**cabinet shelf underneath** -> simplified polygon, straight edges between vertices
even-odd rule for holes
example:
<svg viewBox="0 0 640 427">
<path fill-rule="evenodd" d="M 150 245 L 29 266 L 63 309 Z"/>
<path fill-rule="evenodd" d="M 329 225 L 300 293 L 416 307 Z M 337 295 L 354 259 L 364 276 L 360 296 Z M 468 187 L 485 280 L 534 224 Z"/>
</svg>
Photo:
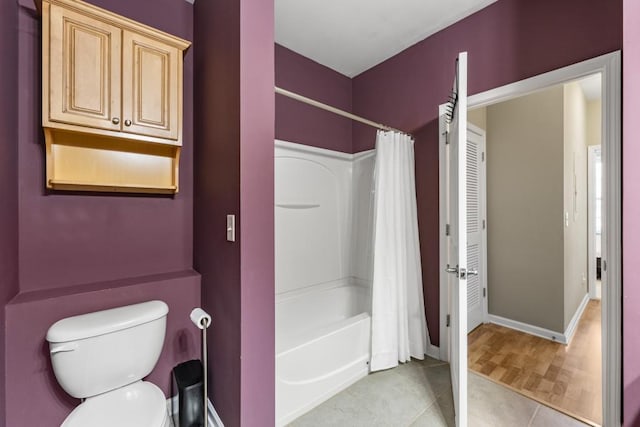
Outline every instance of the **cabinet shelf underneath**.
<svg viewBox="0 0 640 427">
<path fill-rule="evenodd" d="M 47 187 L 54 190 L 173 194 L 178 191 L 178 171 L 180 147 L 172 145 L 150 144 L 132 140 L 120 140 L 112 138 L 104 138 L 90 134 L 82 134 L 60 131 L 45 127 L 46 158 L 47 162 Z"/>
<path fill-rule="evenodd" d="M 99 184 L 86 182 L 72 181 L 50 180 L 49 183 L 49 187 L 56 190 L 79 191 L 117 192 L 140 193 L 161 193 L 172 194 L 176 192 L 177 188 L 176 186 L 161 187 L 162 186 L 140 186 L 133 184 L 129 185 L 125 184 L 109 184 L 105 183 Z"/>
</svg>

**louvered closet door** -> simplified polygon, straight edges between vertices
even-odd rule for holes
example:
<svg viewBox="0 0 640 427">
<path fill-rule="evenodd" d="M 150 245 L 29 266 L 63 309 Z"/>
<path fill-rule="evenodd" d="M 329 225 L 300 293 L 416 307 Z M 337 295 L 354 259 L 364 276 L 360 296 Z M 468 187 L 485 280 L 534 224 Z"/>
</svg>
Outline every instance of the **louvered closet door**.
<svg viewBox="0 0 640 427">
<path fill-rule="evenodd" d="M 467 320 L 468 332 L 470 332 L 483 322 L 483 311 L 485 295 L 483 293 L 484 284 L 483 239 L 484 200 L 483 165 L 484 139 L 484 131 L 469 124 L 467 130 L 467 168 L 466 180 L 467 202 L 467 262 L 468 270 L 476 270 L 480 273 L 476 275 L 469 275 L 467 281 L 467 295 L 468 313 Z"/>
</svg>

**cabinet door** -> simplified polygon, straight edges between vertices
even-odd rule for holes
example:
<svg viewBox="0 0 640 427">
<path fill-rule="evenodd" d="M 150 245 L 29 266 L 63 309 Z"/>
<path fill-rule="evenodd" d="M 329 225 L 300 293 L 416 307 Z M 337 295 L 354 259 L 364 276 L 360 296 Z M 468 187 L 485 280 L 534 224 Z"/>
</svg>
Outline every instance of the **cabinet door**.
<svg viewBox="0 0 640 427">
<path fill-rule="evenodd" d="M 182 90 L 181 57 L 178 49 L 158 41 L 133 32 L 124 31 L 123 40 L 123 112 L 124 124 L 123 131 L 143 135 L 177 140 L 179 136 L 180 120 L 179 114 L 182 107 Z"/>
<path fill-rule="evenodd" d="M 49 90 L 48 94 L 49 104 L 44 111 L 49 120 L 103 129 L 121 130 L 121 43 L 122 31 L 118 28 L 98 20 L 93 19 L 51 4 L 49 26 L 49 49 L 44 51 L 44 55 L 50 55 L 43 60 L 46 68 L 44 72 L 48 79 Z"/>
</svg>

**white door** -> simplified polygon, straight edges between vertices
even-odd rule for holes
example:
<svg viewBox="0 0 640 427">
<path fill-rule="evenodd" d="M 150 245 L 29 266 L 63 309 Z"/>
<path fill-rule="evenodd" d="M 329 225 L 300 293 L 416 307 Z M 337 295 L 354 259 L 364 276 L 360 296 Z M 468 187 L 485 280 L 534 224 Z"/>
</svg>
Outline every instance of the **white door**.
<svg viewBox="0 0 640 427">
<path fill-rule="evenodd" d="M 467 124 L 467 131 L 466 147 L 467 155 L 466 177 L 467 211 L 467 265 L 468 271 L 479 271 L 477 275 L 467 274 L 467 301 L 468 305 L 467 322 L 467 331 L 470 332 L 483 323 L 486 303 L 486 253 L 485 234 L 486 222 L 485 193 L 486 183 L 484 163 L 485 159 L 485 131 L 471 124 Z"/>
<path fill-rule="evenodd" d="M 449 190 L 448 205 L 448 223 L 450 227 L 448 246 L 447 272 L 449 278 L 450 312 L 450 365 L 455 411 L 456 427 L 467 427 L 467 282 L 467 196 L 466 192 L 467 158 L 466 132 L 467 126 L 467 53 L 459 53 L 454 84 L 454 95 L 455 103 L 449 103 L 454 107 L 449 113 L 449 149 L 447 178 Z"/>
</svg>

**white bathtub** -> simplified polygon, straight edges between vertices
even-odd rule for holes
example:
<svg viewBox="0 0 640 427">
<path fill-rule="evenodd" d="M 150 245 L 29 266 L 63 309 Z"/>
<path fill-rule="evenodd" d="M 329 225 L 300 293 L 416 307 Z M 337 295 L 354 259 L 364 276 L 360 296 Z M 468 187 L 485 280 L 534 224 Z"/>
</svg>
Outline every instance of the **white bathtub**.
<svg viewBox="0 0 640 427">
<path fill-rule="evenodd" d="M 367 375 L 370 356 L 370 323 L 369 306 L 370 298 L 367 288 L 346 282 L 328 283 L 276 296 L 276 425 L 282 426 L 303 414 L 361 378 Z"/>
</svg>

